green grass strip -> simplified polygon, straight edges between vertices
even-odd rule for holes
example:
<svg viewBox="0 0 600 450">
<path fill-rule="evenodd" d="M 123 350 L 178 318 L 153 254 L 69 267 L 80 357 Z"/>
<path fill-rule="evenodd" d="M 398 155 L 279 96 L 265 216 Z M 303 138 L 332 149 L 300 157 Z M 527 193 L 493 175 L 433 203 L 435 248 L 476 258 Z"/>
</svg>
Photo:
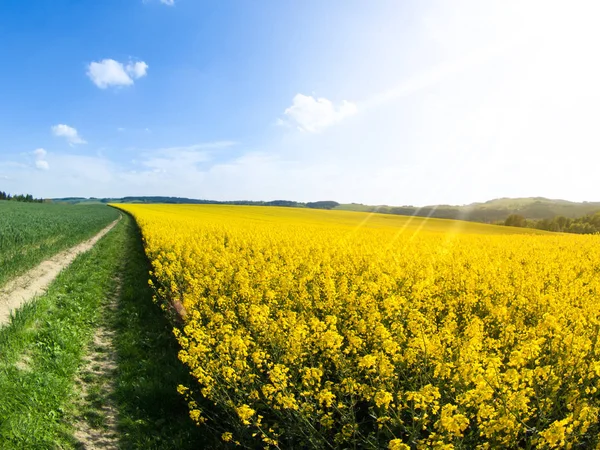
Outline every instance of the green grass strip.
<svg viewBox="0 0 600 450">
<path fill-rule="evenodd" d="M 177 355 L 180 348 L 172 332 L 172 328 L 159 306 L 152 302 L 153 293 L 148 284 L 150 266 L 143 249 L 141 236 L 136 224 L 128 215 L 124 214 L 124 225 L 129 236 L 125 250 L 128 256 L 122 272 L 123 283 L 118 308 L 112 312 L 112 327 L 116 332 L 116 349 L 118 361 L 118 370 L 115 393 L 121 439 L 121 449 L 188 449 L 215 448 L 220 442 L 219 437 L 207 435 L 207 429 L 195 426 L 189 417 L 189 411 L 184 399 L 176 391 L 178 385 L 192 382 L 186 368 L 178 359 Z"/>
</svg>

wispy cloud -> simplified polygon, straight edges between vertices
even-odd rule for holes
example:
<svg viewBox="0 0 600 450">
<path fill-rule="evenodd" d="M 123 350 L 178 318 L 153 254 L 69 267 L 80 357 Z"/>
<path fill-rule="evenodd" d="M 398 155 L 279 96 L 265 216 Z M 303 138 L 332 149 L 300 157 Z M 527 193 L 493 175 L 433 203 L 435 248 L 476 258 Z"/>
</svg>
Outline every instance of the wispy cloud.
<svg viewBox="0 0 600 450">
<path fill-rule="evenodd" d="M 161 153 L 175 152 L 182 151 L 193 151 L 213 149 L 218 149 L 232 147 L 238 145 L 238 142 L 234 141 L 225 140 L 223 141 L 214 141 L 202 143 L 194 144 L 187 146 L 177 146 L 165 148 L 154 150 L 154 152 Z"/>
<path fill-rule="evenodd" d="M 287 120 L 280 119 L 277 123 L 281 125 L 288 124 L 296 126 L 299 130 L 315 133 L 340 122 L 346 118 L 357 113 L 358 109 L 355 103 L 344 101 L 337 108 L 331 101 L 325 98 L 317 98 L 298 93 L 293 99 L 292 105 L 283 112 Z"/>
<path fill-rule="evenodd" d="M 192 168 L 201 163 L 205 163 L 211 161 L 215 150 L 229 148 L 238 144 L 234 141 L 215 141 L 183 146 L 177 146 L 144 151 L 140 153 L 141 157 L 140 164 L 145 167 L 152 169 L 156 172 L 164 172 L 169 171 L 175 174 L 177 170 L 185 171 Z"/>
<path fill-rule="evenodd" d="M 58 137 L 64 137 L 70 145 L 81 144 L 86 144 L 87 142 L 83 139 L 81 137 L 76 129 L 65 124 L 59 124 L 52 127 L 51 129 L 54 135 Z"/>
<path fill-rule="evenodd" d="M 125 64 L 112 59 L 105 59 L 98 62 L 91 62 L 88 66 L 87 75 L 98 88 L 105 89 L 111 86 L 128 86 L 134 84 L 134 80 L 146 76 L 149 66 L 143 61 L 139 61 L 135 62 L 131 61 Z"/>
</svg>

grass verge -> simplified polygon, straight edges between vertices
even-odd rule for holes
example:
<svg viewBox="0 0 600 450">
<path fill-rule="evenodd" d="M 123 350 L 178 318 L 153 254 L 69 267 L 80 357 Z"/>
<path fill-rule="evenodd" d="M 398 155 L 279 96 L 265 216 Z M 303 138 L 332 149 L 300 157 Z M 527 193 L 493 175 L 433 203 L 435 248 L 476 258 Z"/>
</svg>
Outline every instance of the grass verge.
<svg viewBox="0 0 600 450">
<path fill-rule="evenodd" d="M 121 435 L 121 448 L 158 449 L 187 449 L 214 448 L 213 439 L 206 435 L 206 430 L 195 426 L 189 417 L 186 402 L 176 391 L 177 385 L 189 383 L 189 375 L 186 368 L 177 358 L 179 347 L 172 333 L 172 328 L 161 309 L 152 300 L 153 293 L 148 284 L 149 263 L 145 255 L 139 230 L 130 216 L 124 213 L 124 223 L 129 237 L 126 242 L 127 261 L 122 270 L 122 286 L 118 307 L 109 314 L 112 321 L 111 326 L 115 331 L 115 342 L 118 364 L 115 392 Z"/>
</svg>

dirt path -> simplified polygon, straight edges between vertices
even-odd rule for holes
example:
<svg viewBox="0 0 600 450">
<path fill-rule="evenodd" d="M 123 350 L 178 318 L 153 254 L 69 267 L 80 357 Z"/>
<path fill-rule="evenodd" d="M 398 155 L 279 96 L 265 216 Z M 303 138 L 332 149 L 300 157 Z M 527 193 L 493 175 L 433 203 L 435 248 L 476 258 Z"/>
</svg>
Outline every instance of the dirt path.
<svg viewBox="0 0 600 450">
<path fill-rule="evenodd" d="M 105 450 L 118 448 L 117 413 L 113 400 L 115 372 L 117 368 L 116 354 L 113 341 L 116 333 L 111 329 L 108 323 L 102 323 L 97 329 L 84 360 L 85 364 L 76 380 L 80 394 L 78 402 L 78 408 L 81 413 L 73 424 L 75 431 L 74 436 L 78 442 L 78 448 L 85 450 Z M 110 302 L 103 308 L 114 311 L 117 307 L 117 302 L 121 289 L 121 280 L 115 279 L 117 289 Z"/>
<path fill-rule="evenodd" d="M 28 272 L 8 282 L 4 287 L 0 288 L 0 327 L 9 323 L 11 312 L 38 295 L 43 294 L 51 283 L 63 269 L 67 267 L 78 255 L 89 250 L 105 235 L 115 226 L 120 219 L 117 219 L 92 238 L 56 255 L 42 263 Z"/>
</svg>

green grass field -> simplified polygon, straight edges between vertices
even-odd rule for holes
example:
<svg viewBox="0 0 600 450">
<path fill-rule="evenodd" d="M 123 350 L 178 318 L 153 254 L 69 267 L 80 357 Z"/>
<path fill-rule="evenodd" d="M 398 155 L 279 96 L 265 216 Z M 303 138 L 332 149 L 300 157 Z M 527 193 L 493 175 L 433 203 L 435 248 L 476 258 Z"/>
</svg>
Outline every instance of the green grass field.
<svg viewBox="0 0 600 450">
<path fill-rule="evenodd" d="M 29 269 L 45 259 L 94 235 L 113 221 L 118 218 L 119 213 L 112 208 L 103 205 L 77 206 L 0 201 L 0 286 L 4 285 L 7 280 Z"/>
</svg>

